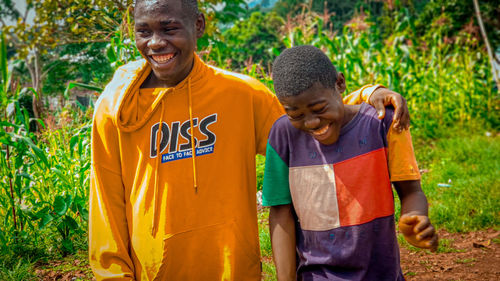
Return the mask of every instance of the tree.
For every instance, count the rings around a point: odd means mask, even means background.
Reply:
[[[132,12],[131,7],[134,0],[26,0],[26,9],[20,10],[12,0],[0,0],[0,22],[2,31],[6,36],[11,48],[15,50],[15,57],[24,61],[25,66],[29,73],[32,87],[36,94],[33,99],[33,107],[36,119],[41,116],[42,108],[40,101],[43,94],[43,82],[49,73],[58,67],[64,68],[64,61],[61,62],[59,52],[62,45],[74,44],[108,42],[118,29],[122,30],[120,39],[133,42],[133,38],[127,38],[127,36],[133,37]],[[208,37],[219,33],[217,23],[221,21],[225,22],[237,19],[244,10],[245,0],[209,0],[200,2],[200,8],[205,14],[207,18],[207,36],[201,41],[201,47],[208,46]],[[34,13],[35,17],[31,22],[28,17],[29,13]],[[16,24],[9,24],[4,19],[13,19]]]
[[[270,12],[265,14],[260,12],[253,12],[248,19],[241,20],[235,23],[234,26],[223,33],[223,42],[229,46],[223,49],[225,53],[223,57],[231,58],[231,66],[235,68],[243,68],[245,61],[250,60],[254,63],[263,63],[267,64],[273,61],[275,56],[272,50],[277,49],[280,51],[286,47],[282,42],[280,33],[285,21],[274,12]]]
[[[34,90],[33,107],[35,118],[40,118],[43,109],[41,104],[42,92],[42,83],[47,74],[58,65],[58,54],[51,51],[58,46],[72,43],[91,42],[107,42],[109,37],[121,24],[123,16],[133,0],[69,0],[65,1],[51,0],[36,1],[32,0],[26,0],[26,6],[23,12],[9,0],[0,0],[1,29],[16,52],[16,58],[23,60],[31,78],[31,85]],[[28,19],[29,12],[34,12],[35,16],[32,21]],[[4,19],[11,18],[16,24],[8,24]]]

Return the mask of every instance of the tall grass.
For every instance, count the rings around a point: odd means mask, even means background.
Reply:
[[[23,126],[10,123],[4,121],[0,134],[0,140],[3,145],[1,163],[2,171],[0,181],[3,187],[0,191],[0,257],[7,261],[14,262],[21,258],[31,259],[35,260],[51,254],[72,254],[79,248],[85,248],[85,235],[87,227],[88,213],[88,193],[90,166],[90,123],[79,124],[73,123],[56,130],[44,130],[41,134],[35,135]],[[69,122],[68,118],[60,122]]]
[[[417,146],[417,157],[420,161],[420,168],[425,170],[422,179],[423,188],[429,198],[430,210],[430,216],[435,224],[452,232],[462,232],[500,226],[500,217],[498,213],[500,209],[500,183],[498,179],[500,175],[500,140],[499,136],[471,135],[463,132],[456,136],[425,143]]]

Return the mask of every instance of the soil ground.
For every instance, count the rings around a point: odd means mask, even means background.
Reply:
[[[409,250],[405,247],[401,247],[401,265],[405,276],[408,281],[439,280],[453,281],[464,280],[489,280],[493,281],[500,280],[500,231],[487,230],[462,234],[453,234],[442,231],[438,232],[441,242],[447,244],[440,253],[431,253],[427,251],[417,251]]]
[[[432,253],[428,251],[410,249],[406,247],[401,247],[401,265],[407,281],[441,280],[446,281],[470,280],[493,281],[500,280],[500,232],[493,229],[467,233],[449,233],[445,231],[438,231],[442,246],[438,253]],[[90,270],[87,263],[74,258],[73,260],[57,261],[39,268],[35,272],[41,281],[58,280],[66,281],[75,280],[92,280]],[[56,269],[62,267],[66,269]]]

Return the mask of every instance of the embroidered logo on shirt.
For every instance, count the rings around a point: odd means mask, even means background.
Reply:
[[[317,155],[316,151],[309,151],[309,158],[314,159],[318,156]]]
[[[154,158],[158,156],[157,148],[158,144],[157,143],[158,135],[160,135],[160,147],[161,163],[163,163],[186,158],[190,158],[192,155],[190,127],[190,119],[183,122],[177,121],[171,123],[170,125],[164,122],[162,124],[161,134],[159,134],[160,123],[156,123],[151,127],[150,144],[150,157]],[[213,153],[216,140],[216,136],[208,127],[217,121],[217,114],[215,113],[201,119],[200,123],[197,118],[193,118],[193,127],[198,129],[200,133],[206,137],[205,139],[199,140],[195,137],[194,140],[195,144],[196,156],[199,156]]]

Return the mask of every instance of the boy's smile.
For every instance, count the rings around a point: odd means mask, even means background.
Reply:
[[[326,88],[319,82],[314,83],[312,87],[295,96],[280,97],[279,99],[285,110],[291,123],[294,127],[311,135],[322,144],[327,145],[333,144],[338,140],[342,126],[348,122],[352,116],[346,116],[343,103],[338,89],[343,90],[345,86],[343,75],[339,73],[335,89]]]
[[[194,52],[196,48],[197,39],[203,35],[205,23],[203,14],[194,15],[190,14],[183,6],[180,0],[163,0],[158,1],[138,1],[135,8],[135,34],[137,47],[142,56],[148,61],[152,69],[152,75],[147,87],[171,87],[176,85],[181,81],[188,76],[192,68],[194,60]]]

